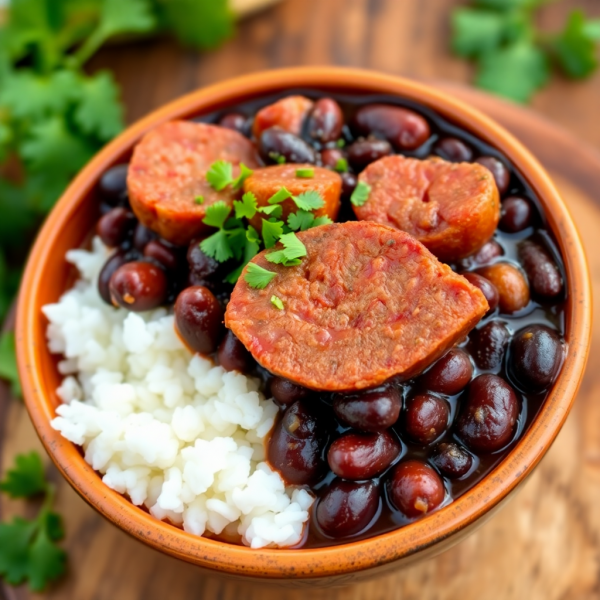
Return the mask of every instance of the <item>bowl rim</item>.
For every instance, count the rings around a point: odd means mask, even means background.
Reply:
[[[31,251],[22,281],[17,308],[16,333],[17,359],[25,403],[37,433],[55,464],[73,488],[102,515],[135,538],[164,553],[212,570],[230,574],[269,578],[308,578],[340,575],[377,567],[420,552],[472,525],[501,502],[528,476],[556,438],[572,406],[583,375],[590,345],[592,310],[590,277],[580,237],[566,206],[543,168],[515,137],[482,113],[442,91],[402,78],[360,69],[337,67],[298,67],[252,73],[202,88],[165,105],[133,124],[97,154],[71,183],[48,217]],[[40,366],[48,353],[45,344],[39,345],[32,324],[42,318],[36,298],[45,276],[45,261],[61,231],[105,170],[109,167],[146,132],[162,122],[209,112],[255,97],[300,88],[395,95],[430,108],[491,144],[517,166],[543,205],[548,223],[556,238],[563,258],[570,292],[566,308],[566,339],[569,349],[558,379],[539,413],[517,444],[495,469],[456,501],[422,519],[388,533],[331,547],[308,549],[252,549],[193,535],[154,518],[102,483],[96,472],[86,463],[75,445],[69,442],[49,425],[55,411],[50,398],[56,391],[47,389]]]

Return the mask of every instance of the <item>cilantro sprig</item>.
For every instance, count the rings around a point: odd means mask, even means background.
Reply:
[[[0,576],[13,586],[28,581],[31,590],[38,592],[43,590],[46,586],[64,573],[66,565],[66,553],[55,543],[64,537],[64,533],[61,516],[51,510],[54,497],[54,487],[45,480],[42,460],[36,452],[24,455],[17,455],[13,469],[9,470],[5,478],[0,484],[0,490],[15,498],[30,498],[44,494],[44,500],[38,515],[30,521],[17,516],[9,522],[0,522]]]
[[[536,28],[535,11],[549,0],[474,0],[471,6],[456,8],[452,14],[452,46],[455,54],[475,61],[477,68],[475,82],[479,87],[520,102],[528,102],[536,91],[544,86],[550,80],[553,65],[570,78],[582,79],[590,76],[598,67],[597,49],[600,38],[600,19],[588,20],[580,9],[571,11],[562,30],[555,32],[544,32]]]
[[[241,189],[245,180],[253,173],[253,170],[248,168],[244,163],[240,163],[240,173],[237,177],[233,178],[233,167],[232,163],[220,160],[212,164],[206,175],[207,180],[216,191],[221,191],[230,185],[235,190]]]

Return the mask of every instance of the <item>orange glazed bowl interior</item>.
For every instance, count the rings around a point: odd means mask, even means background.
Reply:
[[[312,579],[321,583],[341,583],[397,567],[440,552],[454,544],[490,516],[529,474],[547,451],[560,430],[573,403],[584,372],[590,342],[592,302],[588,269],[580,240],[568,210],[542,167],[516,139],[481,113],[437,90],[407,80],[365,71],[328,67],[307,67],[264,72],[226,81],[197,91],[171,103],[137,122],[101,151],[78,175],[50,214],[31,252],[20,291],[16,329],[18,364],[26,405],[36,430],[54,462],[73,488],[90,504],[113,523],[142,542],[165,553],[218,573],[274,580]],[[95,187],[103,172],[115,164],[127,161],[134,145],[148,130],[168,120],[195,117],[263,96],[299,87],[335,92],[397,95],[430,108],[496,148],[519,170],[540,201],[563,258],[567,282],[566,325],[567,356],[557,381],[528,430],[493,471],[452,503],[417,521],[389,533],[327,548],[305,549],[253,549],[195,536],[157,519],[102,483],[101,478],[84,460],[78,448],[49,426],[60,401],[55,391],[61,382],[56,359],[48,350],[45,337],[46,321],[40,310],[44,304],[56,302],[72,281],[65,257],[67,250],[81,246],[88,238],[97,214],[94,204]]]

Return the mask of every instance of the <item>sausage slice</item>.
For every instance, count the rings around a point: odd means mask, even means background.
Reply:
[[[268,199],[285,187],[294,197],[309,191],[315,191],[319,193],[325,202],[323,207],[312,212],[316,217],[325,215],[334,221],[339,211],[342,182],[340,175],[330,170],[309,164],[283,164],[258,169],[244,181],[244,191],[254,193],[259,207],[268,205]],[[284,200],[281,204],[283,210],[282,219],[286,221],[289,214],[299,209],[291,198]],[[268,218],[266,214],[258,213],[250,223],[259,230],[262,222],[261,217]],[[313,173],[313,177],[297,177],[297,171],[310,169]]]
[[[407,232],[420,241],[441,260],[451,262],[468,256],[478,251],[493,235],[500,217],[499,193],[493,178],[488,170],[476,163],[450,163],[436,158],[421,160],[396,155],[383,158],[370,164],[359,176],[359,180],[369,185],[371,189],[368,199],[362,206],[354,206],[354,212],[359,219],[375,221]]]
[[[286,97],[274,103],[263,108],[256,114],[253,126],[253,130],[254,136],[258,139],[263,131],[274,126],[278,126],[285,130],[298,136],[301,134],[303,123],[307,115],[314,105],[314,101],[300,95]]]
[[[307,249],[307,255],[298,266],[287,267],[270,263],[265,256],[273,250],[262,251],[251,262],[277,274],[264,289],[252,289],[245,280],[246,268],[233,290],[225,315],[225,324],[242,342],[260,364],[271,372],[308,388],[332,391],[347,391],[377,386],[394,375],[406,380],[421,372],[467,334],[488,310],[488,305],[482,293],[465,279],[437,260],[423,245],[407,234],[377,223],[360,221],[326,225],[297,234]],[[284,309],[279,309],[270,302],[274,295],[282,301]]]
[[[213,125],[184,121],[172,121],[160,125],[145,135],[135,147],[128,171],[127,183],[131,207],[141,223],[173,244],[184,245],[208,227],[202,223],[207,207],[220,199],[229,204],[241,194],[230,186],[218,192],[213,189],[206,179],[206,173],[214,162],[222,160],[232,163],[234,177],[238,175],[240,161],[250,168],[259,166],[259,158],[252,143],[236,131]],[[195,201],[200,195],[204,201],[200,204]]]

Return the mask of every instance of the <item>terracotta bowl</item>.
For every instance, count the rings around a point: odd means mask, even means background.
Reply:
[[[18,363],[27,408],[43,444],[65,478],[88,503],[119,527],[151,547],[204,568],[229,575],[295,582],[341,583],[399,567],[438,553],[459,541],[498,509],[526,478],[547,451],[564,423],[575,398],[585,367],[590,342],[591,306],[590,280],[581,242],[568,210],[543,168],[515,138],[482,114],[442,92],[403,79],[357,70],[309,67],[259,73],[220,83],[200,90],[171,103],[131,126],[92,160],[69,187],[48,218],[34,246],[24,275],[18,307],[17,328]],[[93,201],[94,188],[102,173],[114,164],[127,160],[132,148],[144,133],[166,120],[193,117],[261,96],[300,86],[330,91],[397,95],[427,106],[496,147],[519,169],[539,198],[564,257],[568,288],[566,312],[566,339],[570,348],[560,376],[534,422],[499,466],[472,489],[448,506],[405,527],[383,535],[329,548],[292,550],[255,550],[195,536],[159,521],[104,485],[97,473],[85,463],[78,449],[49,426],[59,400],[55,392],[60,380],[55,358],[48,351],[45,340],[46,323],[40,307],[57,300],[68,284],[69,271],[64,260],[66,251],[81,245],[92,228],[96,214]]]

